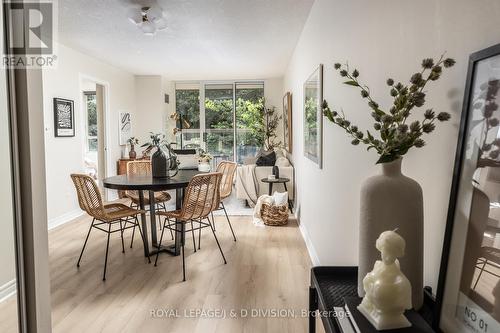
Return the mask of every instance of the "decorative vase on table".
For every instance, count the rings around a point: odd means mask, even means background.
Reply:
[[[172,151],[171,145],[165,140],[165,135],[158,133],[150,133],[151,141],[142,145],[142,147],[147,147],[146,151],[156,148],[156,150],[151,157],[151,161],[152,175],[153,178],[161,178],[172,177],[176,175],[178,171],[178,163],[176,155]],[[166,151],[161,148],[166,146]]]
[[[410,281],[412,288],[412,301],[414,309],[419,309],[423,302],[423,198],[421,186],[414,180],[401,173],[402,157],[394,161],[381,164],[382,172],[378,175],[368,178],[361,187],[361,201],[359,235],[358,295],[364,296],[363,279],[372,268],[378,258],[378,254],[373,245],[381,233],[387,230],[394,230],[406,240],[406,248],[404,257],[400,259],[401,269]]]
[[[211,167],[209,162],[207,161],[201,161],[203,162],[199,162],[198,167],[198,171],[203,172],[209,172],[211,171]]]
[[[127,139],[127,142],[130,146],[130,150],[128,154],[130,159],[133,160],[135,160],[137,156],[137,154],[135,150],[135,145],[139,144],[139,140],[135,137],[129,137],[131,138]]]
[[[386,82],[393,100],[391,106],[385,110],[373,99],[369,88],[359,80],[360,74],[357,69],[350,69],[347,64],[335,63],[334,67],[343,78],[344,84],[359,89],[362,97],[367,102],[373,122],[373,130],[364,132],[346,118],[345,112],[330,109],[327,102],[323,101],[322,109],[325,117],[331,122],[345,130],[351,138],[353,145],[366,145],[368,150],[376,151],[379,156],[377,164],[381,164],[382,173],[367,179],[362,186],[361,193],[359,237],[359,251],[358,292],[359,296],[364,296],[363,279],[373,266],[377,258],[377,252],[373,246],[379,234],[387,230],[396,230],[406,241],[406,251],[404,257],[400,262],[402,271],[410,281],[412,288],[412,306],[418,310],[423,304],[423,204],[422,189],[416,181],[402,174],[401,169],[402,158],[412,147],[421,148],[425,146],[424,138],[436,129],[436,123],[449,120],[451,116],[446,112],[437,113],[430,109],[418,111],[425,103],[428,83],[436,81],[443,75],[444,69],[452,67],[455,63],[454,59],[441,57],[436,60],[429,58],[422,60],[421,69],[412,75],[407,85],[389,78]],[[416,120],[412,112],[419,116],[421,120]]]
[[[129,153],[129,157],[131,160],[135,160],[137,156],[137,154],[135,150],[135,148],[133,144],[132,143],[130,149]]]
[[[199,149],[198,154],[198,171],[203,172],[210,172],[211,170],[211,161],[213,158],[213,156],[202,149]]]
[[[155,153],[152,155],[151,160],[152,174],[153,178],[163,178],[168,177],[169,173],[169,159],[167,155],[160,146],[156,146],[157,149]]]

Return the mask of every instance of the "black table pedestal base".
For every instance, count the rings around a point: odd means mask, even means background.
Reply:
[[[140,215],[140,221],[143,233],[144,254],[146,257],[155,255],[159,252],[165,252],[176,256],[181,254],[180,247],[184,243],[183,226],[178,221],[175,232],[175,245],[158,247],[155,201],[154,193],[159,191],[176,190],[176,210],[181,209],[183,201],[184,190],[189,184],[192,178],[201,172],[197,170],[180,170],[175,177],[154,178],[150,175],[134,175],[132,176],[122,175],[110,177],[103,180],[103,187],[120,191],[132,190],[138,191],[139,197],[139,207],[142,211]],[[149,191],[148,201],[149,205],[149,222],[151,229],[148,233],[148,225],[146,215],[144,191]],[[150,244],[148,235],[152,235]]]

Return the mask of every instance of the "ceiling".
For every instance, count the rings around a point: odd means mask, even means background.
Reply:
[[[152,36],[146,36],[127,19],[127,10],[131,7],[149,3],[153,0],[136,1],[132,0],[58,0],[59,41],[63,44],[137,75],[162,75],[172,80],[258,79],[283,76],[285,70],[306,20],[314,0],[157,0],[157,4],[165,11],[168,28]]]

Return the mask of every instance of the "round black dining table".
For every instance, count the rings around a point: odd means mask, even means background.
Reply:
[[[138,175],[134,176],[120,175],[103,179],[103,187],[116,190],[136,190],[139,194],[139,206],[141,210],[145,211],[144,191],[149,191],[150,206],[149,204],[152,249],[151,252],[148,240],[147,221],[145,212],[141,214],[141,223],[144,237],[143,239],[145,256],[156,254],[158,251],[167,252],[173,255],[179,255],[181,244],[184,236],[180,228],[176,225],[175,240],[174,245],[160,248],[158,245],[154,192],[170,190],[176,190],[176,209],[181,209],[184,195],[184,190],[194,176],[202,172],[195,170],[180,170],[174,177],[158,178],[154,178],[150,175]]]

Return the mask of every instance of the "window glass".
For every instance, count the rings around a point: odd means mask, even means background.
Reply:
[[[186,87],[176,87],[176,114],[177,116],[174,122],[176,129],[174,130],[176,137],[177,147],[182,149],[191,148],[201,148],[200,127],[200,95],[199,88],[193,85]]]
[[[206,149],[214,158],[214,165],[223,160],[228,160],[232,161],[234,158],[234,132],[233,125],[234,121],[233,104],[233,84],[207,84],[205,87],[205,123]]]
[[[236,110],[236,147],[237,157],[236,162],[243,163],[244,159],[250,157],[254,157],[262,146],[263,147],[265,130],[264,121],[264,107],[263,103],[264,95],[264,87],[263,83],[237,83],[235,88]]]
[[[247,157],[254,157],[263,145],[265,133],[264,104],[264,82],[254,82],[217,83],[176,83],[176,115],[175,128],[177,146],[184,148],[202,148],[213,156],[213,168],[222,160],[235,161],[242,164]],[[204,98],[201,104],[200,98]]]

